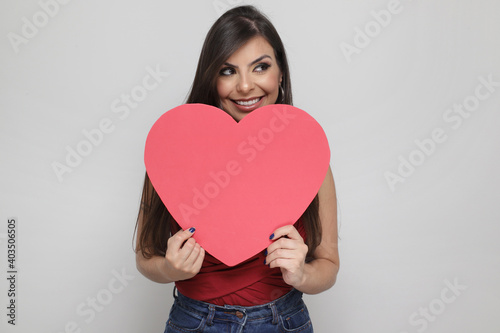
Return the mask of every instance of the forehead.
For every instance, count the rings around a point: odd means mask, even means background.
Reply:
[[[241,62],[247,64],[252,61],[263,55],[269,55],[274,61],[274,49],[264,37],[260,36],[256,36],[248,41],[231,55],[227,60],[228,62],[236,64],[237,62]]]

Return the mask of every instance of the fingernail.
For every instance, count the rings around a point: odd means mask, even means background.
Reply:
[[[272,240],[274,237],[274,233],[270,235],[269,239]]]
[[[264,252],[264,254],[266,257],[268,253],[267,248]]]
[[[266,263],[266,259],[264,259],[264,265],[268,265]]]
[[[189,229],[189,232],[194,233],[195,229],[196,228],[192,227]]]

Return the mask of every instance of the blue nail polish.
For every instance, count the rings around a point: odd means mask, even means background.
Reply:
[[[272,240],[274,237],[274,233],[270,235],[269,239]]]
[[[267,248],[264,252],[264,254],[266,257],[268,253]]]
[[[189,229],[189,232],[194,233],[195,229],[196,228],[192,227]]]
[[[264,259],[264,265],[268,265],[266,263],[266,259]]]

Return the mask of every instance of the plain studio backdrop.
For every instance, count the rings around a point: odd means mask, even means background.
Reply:
[[[172,303],[172,286],[150,282],[136,270],[132,240],[145,168],[143,161],[145,137],[158,116],[184,102],[193,78],[203,40],[210,26],[224,10],[247,2],[255,5],[270,17],[283,39],[290,61],[295,105],[313,115],[326,131],[332,152],[331,161],[339,202],[339,227],[341,266],[336,285],[322,294],[305,296],[317,332],[365,333],[466,332],[497,333],[500,329],[500,215],[499,210],[500,126],[500,1],[430,0],[326,1],[131,1],[3,0],[0,5],[1,52],[0,95],[0,284],[1,332],[162,332]],[[12,217],[16,219],[15,285],[11,288],[8,270],[8,227]],[[9,323],[10,301],[15,300],[15,326]]]

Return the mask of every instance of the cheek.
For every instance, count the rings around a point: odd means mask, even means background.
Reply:
[[[280,77],[279,73],[274,73],[271,75],[266,76],[262,81],[261,79],[261,83],[260,85],[268,94],[272,94],[277,92],[278,90],[279,92],[279,86],[280,82],[279,81]]]
[[[269,94],[273,94],[278,92],[279,90],[279,78],[275,78],[273,75],[273,77],[269,77],[264,81],[262,83],[261,87]]]
[[[229,94],[231,90],[229,85],[228,82],[224,82],[223,80],[218,80],[217,83],[217,91],[220,98],[222,99],[226,98]]]

